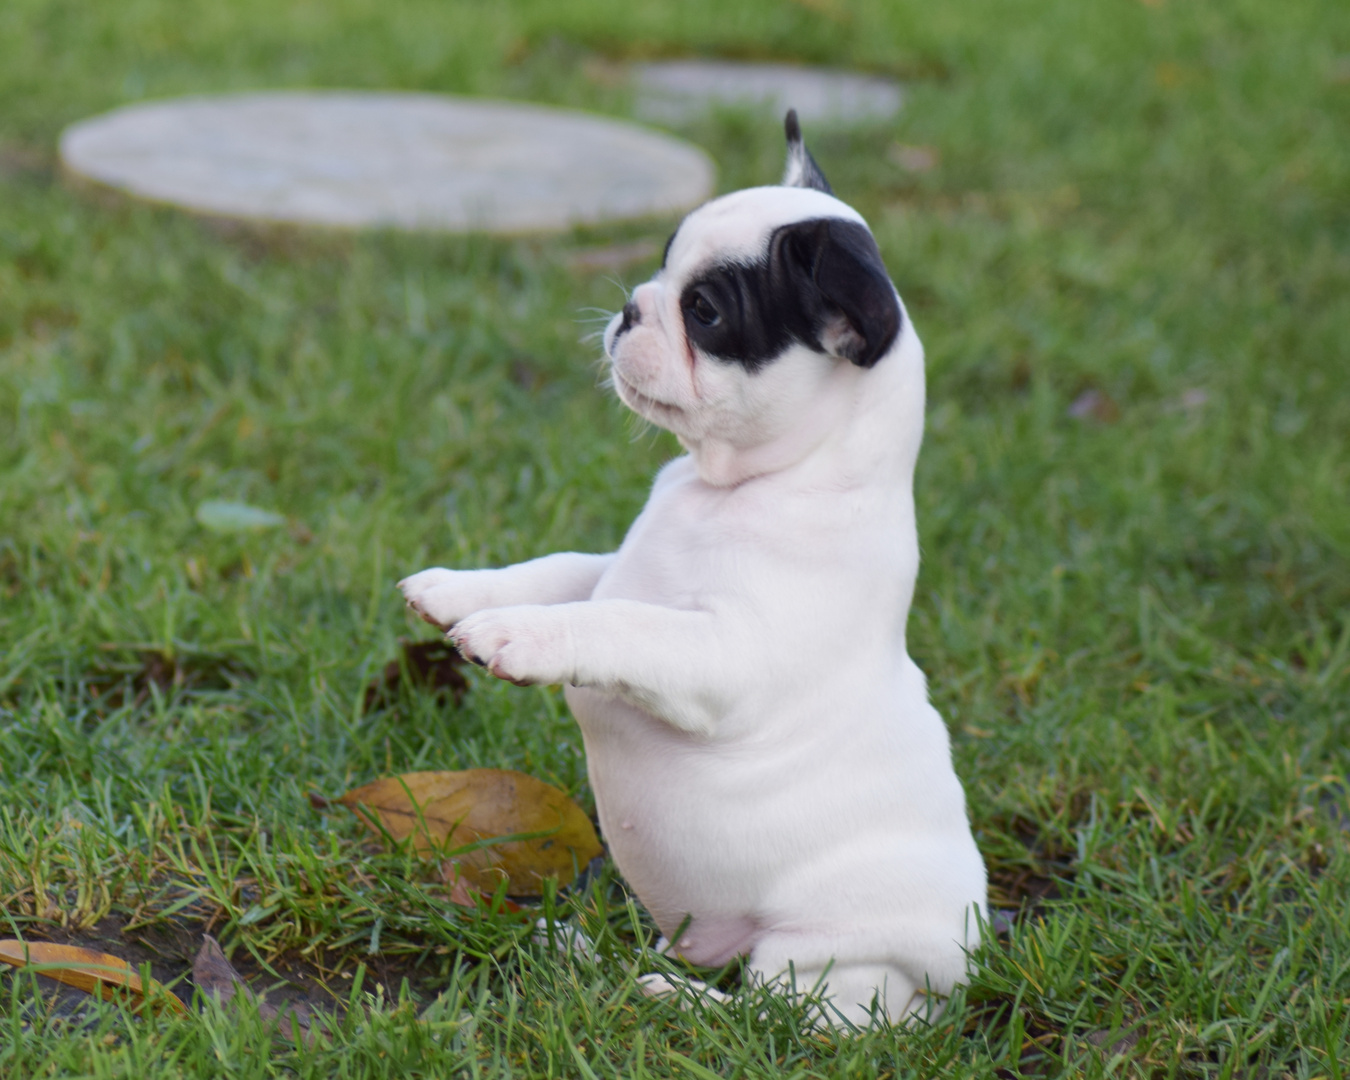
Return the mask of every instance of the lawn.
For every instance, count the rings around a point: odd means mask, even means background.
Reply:
[[[303,984],[336,1002],[324,1037],[296,1044],[246,1005],[135,1019],[114,1003],[53,1012],[35,1004],[33,977],[0,974],[0,1076],[461,1076],[1330,1077],[1350,1076],[1350,4],[1329,0],[1045,0],[809,0],[733,3],[204,0],[4,0],[0,19],[0,937],[92,943],[176,979],[208,929],[256,985]],[[949,727],[1002,928],[973,958],[971,982],[934,1026],[844,1036],[816,1033],[785,1003],[750,993],[687,1011],[636,993],[634,956],[652,930],[610,867],[546,906],[593,933],[595,960],[531,943],[529,914],[452,905],[433,862],[371,844],[353,815],[311,802],[395,772],[492,766],[533,773],[592,809],[579,737],[556,689],[507,687],[473,673],[459,704],[411,687],[367,706],[365,688],[408,639],[432,636],[405,614],[393,582],[424,565],[488,566],[560,549],[605,550],[617,544],[674,441],[635,425],[600,384],[593,332],[660,255],[609,272],[577,268],[577,251],[665,239],[671,220],[516,239],[246,230],[90,190],[61,177],[54,146],[66,123],[142,97],[281,86],[396,87],[544,100],[623,115],[632,104],[611,73],[623,59],[692,53],[824,63],[892,73],[909,87],[899,119],[846,131],[808,127],[807,138],[838,193],[865,213],[929,353],[928,429],[916,484],[923,560],[909,638]],[[714,156],[723,190],[777,179],[782,135],[775,118],[722,113],[678,130]],[[195,509],[222,498],[283,513],[286,526],[242,534],[203,529]]]

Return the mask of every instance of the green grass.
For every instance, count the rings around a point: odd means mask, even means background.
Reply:
[[[92,1028],[30,1016],[27,979],[0,978],[0,1076],[977,1076],[1336,1077],[1350,1075],[1350,393],[1350,8],[1333,0],[923,4],[864,0],[724,4],[255,2],[8,0],[0,9],[0,897],[7,936],[71,933],[113,917],[148,931],[211,927],[239,963],[316,967],[353,1005],[312,1049],[273,1041],[261,1021],[209,1009],[198,1019],[132,1021],[105,1005]],[[997,904],[1025,914],[977,954],[971,983],[935,1027],[844,1038],[812,1034],[782,1001],[751,996],[685,1013],[635,994],[633,953],[650,930],[612,874],[556,906],[596,934],[601,959],[559,958],[531,943],[520,919],[453,909],[428,864],[366,849],[356,822],[308,804],[389,771],[502,765],[554,780],[589,806],[581,744],[557,692],[475,682],[458,710],[411,693],[396,708],[363,714],[362,689],[414,628],[392,582],[425,564],[480,565],[617,543],[673,442],[638,430],[597,386],[593,311],[621,305],[616,282],[566,268],[576,247],[665,236],[667,221],[526,240],[243,232],[72,187],[55,169],[55,137],[69,121],[145,96],[291,85],[401,87],[537,98],[623,114],[630,104],[590,61],[691,52],[793,59],[893,72],[911,85],[905,112],[891,125],[807,134],[835,188],[867,215],[929,352],[929,425],[916,491],[924,558],[909,639],[949,725]],[[725,114],[682,131],[715,156],[726,189],[777,177],[782,137],[774,120]],[[203,532],[192,511],[204,498],[240,499],[288,514],[293,527],[237,538]],[[136,648],[169,651],[195,680],[118,703],[96,691],[137,666]],[[906,174],[887,155],[894,142],[937,148],[938,168]],[[1067,415],[1087,389],[1109,398],[1100,421]]]

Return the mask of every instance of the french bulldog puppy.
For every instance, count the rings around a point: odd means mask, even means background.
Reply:
[[[606,554],[557,553],[499,570],[422,570],[399,583],[409,605],[492,675],[521,684],[562,684],[583,738],[602,831],[619,870],[681,957],[712,968],[745,954],[752,978],[823,993],[832,1024],[932,1015],[963,976],[985,912],[986,871],[972,835],[943,720],[929,701],[925,676],[906,652],[906,627],[919,561],[912,481],[924,423],[924,352],[863,217],[832,194],[789,112],[785,181],[722,196],[689,213],[670,239],[660,271],[635,291],[603,335],[614,390],[628,409],[675,434],[687,453],[666,465],[618,551]],[[645,982],[656,993],[676,988],[654,975]]]

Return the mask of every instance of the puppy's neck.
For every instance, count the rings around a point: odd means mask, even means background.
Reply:
[[[701,480],[714,487],[733,487],[752,478],[787,471],[820,452],[821,448],[850,426],[859,390],[861,370],[798,347],[795,354],[780,358],[771,369],[752,375],[734,410],[714,411],[715,422],[707,423],[702,431],[681,435],[681,442],[690,453]]]
[[[833,484],[854,473],[885,483],[911,483],[923,430],[924,396],[923,350],[912,330],[873,368],[866,371],[843,362],[825,382],[815,384],[805,407],[797,408],[775,431],[754,433],[704,433],[697,436],[676,433],[680,442],[689,453],[700,479],[711,486],[728,488],[756,478],[820,462]]]
[[[750,479],[787,470],[814,456],[831,437],[831,429],[821,426],[815,430],[786,433],[771,441],[749,446],[741,446],[727,439],[707,437],[697,440],[680,437],[681,444],[689,451],[701,480],[711,486],[723,488],[734,487]]]

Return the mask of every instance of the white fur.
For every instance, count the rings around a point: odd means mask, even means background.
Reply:
[[[861,222],[852,208],[816,190],[762,187],[723,196],[685,219],[662,271],[632,294],[641,319],[619,336],[617,316],[604,338],[616,391],[633,410],[675,433],[689,453],[661,469],[647,504],[618,551],[607,555],[558,554],[498,570],[426,570],[399,583],[410,605],[494,674],[520,683],[561,683],[582,731],[603,834],[621,872],[667,936],[690,920],[676,950],[694,963],[716,965],[747,951],[752,978],[783,983],[790,968],[803,991],[823,980],[839,1016],[866,1025],[874,997],[892,1020],[921,1013],[962,979],[984,909],[986,870],[972,837],[944,723],[928,699],[925,677],[906,652],[905,626],[919,564],[912,481],[924,421],[923,349],[907,317],[892,349],[869,370],[798,345],[756,373],[700,355],[686,341],[678,298],[690,275],[712,258],[759,253],[778,224],[830,215]]]

